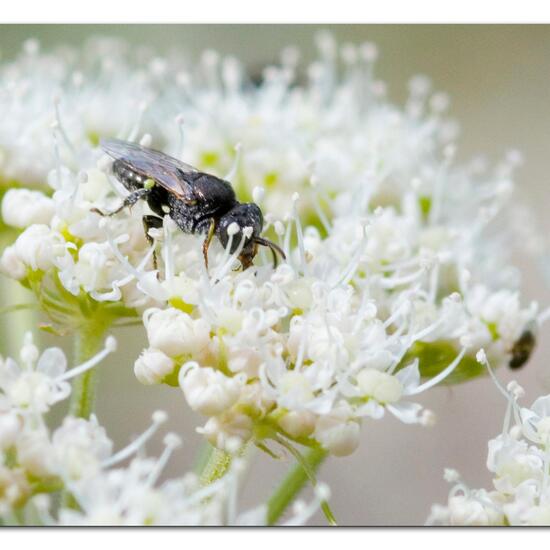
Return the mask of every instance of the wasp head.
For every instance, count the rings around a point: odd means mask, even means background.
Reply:
[[[260,208],[254,203],[238,204],[235,206],[219,219],[216,230],[217,237],[225,249],[230,241],[230,236],[233,235],[229,252],[234,253],[242,246],[239,258],[244,270],[250,267],[257,252],[258,244],[258,239],[261,233],[263,226],[263,217]]]
[[[244,241],[239,257],[241,263],[244,270],[251,266],[258,250],[258,245],[269,247],[273,255],[273,259],[274,267],[277,267],[277,253],[284,259],[286,259],[285,255],[281,248],[274,243],[260,236],[263,226],[263,216],[259,207],[254,203],[238,204],[219,219],[216,229],[216,235],[225,249],[230,241],[230,236],[233,235],[230,248],[230,253],[235,253],[240,246],[243,239]]]

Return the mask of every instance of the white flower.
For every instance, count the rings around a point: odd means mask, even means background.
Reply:
[[[239,514],[233,503],[237,500],[238,480],[245,466],[242,460],[235,457],[229,470],[224,477],[204,487],[196,474],[191,473],[159,483],[162,472],[174,449],[181,445],[181,439],[175,434],[167,434],[164,439],[165,450],[157,460],[143,457],[143,447],[167,416],[159,410],[153,416],[153,425],[130,444],[113,455],[111,441],[94,416],[89,420],[67,416],[60,427],[50,436],[42,418],[36,416],[17,423],[17,430],[9,425],[15,455],[2,454],[2,464],[0,468],[0,520],[7,521],[18,510],[33,511],[33,523],[49,525],[265,525],[267,518],[265,505]],[[327,487],[320,483],[310,504],[298,503],[287,524],[304,524],[330,495]],[[55,490],[60,487],[69,493],[78,506],[68,505],[63,500],[57,504],[48,495],[50,486]],[[139,452],[140,456],[132,459],[126,467],[119,464]]]
[[[352,418],[351,410],[346,405],[342,404],[329,415],[319,417],[317,421],[314,434],[317,440],[332,454],[336,456],[346,456],[354,452],[359,443],[359,423]]]
[[[4,451],[13,445],[21,428],[21,422],[15,410],[8,410],[4,411],[0,409],[0,451]]]
[[[518,293],[507,290],[501,290],[491,294],[488,289],[482,286],[478,286],[472,289],[468,299],[468,307],[486,323],[491,326],[493,333],[496,333],[504,348],[508,350],[512,348],[515,342],[520,336],[528,323],[534,319],[537,310],[522,309],[520,305]]]
[[[550,446],[550,396],[544,396],[537,399],[530,408],[521,408],[520,412],[521,416],[523,433],[527,439],[545,446]]]
[[[108,243],[85,243],[79,250],[77,263],[75,265],[75,276],[78,282],[86,291],[91,292],[108,288],[110,278],[109,269],[109,264],[115,264],[113,255]]]
[[[87,170],[84,184],[81,190],[83,200],[93,203],[97,202],[99,200],[104,200],[111,191],[111,185],[109,184],[109,180],[106,174],[98,169],[90,168],[92,169]]]
[[[460,525],[548,525],[550,521],[549,509],[550,489],[548,482],[548,470],[550,459],[548,448],[549,396],[542,397],[536,400],[531,409],[519,408],[516,402],[515,384],[510,384],[508,391],[499,385],[499,389],[508,400],[508,409],[505,419],[503,432],[495,438],[489,441],[488,447],[487,468],[493,475],[494,491],[489,492],[482,489],[468,489],[457,474],[450,476],[446,475],[447,480],[455,485],[450,493],[447,506],[434,506],[428,520],[428,524]],[[516,420],[515,424],[511,425],[512,418]]]
[[[313,432],[315,428],[315,422],[316,418],[314,414],[306,410],[302,410],[300,411],[290,411],[283,416],[279,421],[279,425],[289,434],[293,437],[297,438],[310,436]]]
[[[163,379],[174,371],[175,365],[173,360],[160,350],[152,348],[149,348],[144,350],[136,361],[134,367],[134,372],[137,378],[142,384],[149,385],[162,383]]]
[[[550,505],[546,505],[540,506],[534,505],[525,513],[523,517],[528,525],[535,526],[546,526],[550,525]]]
[[[492,502],[489,495],[483,491],[470,496],[462,495],[457,495],[450,498],[447,507],[443,508],[434,506],[430,517],[427,524],[439,524],[455,526],[459,525],[466,526],[477,526],[500,525],[504,525],[504,516]]]
[[[455,162],[453,122],[444,114],[445,100],[422,79],[413,79],[404,108],[391,104],[373,73],[375,57],[372,46],[339,46],[328,36],[319,39],[319,58],[306,71],[308,79],[301,83],[295,56],[285,54],[278,66],[267,67],[261,85],[247,86],[244,67],[236,60],[209,51],[196,63],[187,65],[179,56],[160,59],[112,41],[98,43],[81,53],[44,55],[34,49],[1,70],[12,88],[0,104],[15,115],[0,130],[0,145],[6,157],[0,175],[46,184],[54,191],[49,203],[55,213],[46,223],[30,225],[1,257],[2,270],[35,289],[55,287],[48,313],[70,328],[80,321],[64,311],[65,289],[75,304],[87,304],[90,299],[109,311],[142,313],[148,341],[133,368],[141,382],[175,384],[176,373],[190,406],[208,416],[204,432],[213,444],[232,449],[269,427],[286,439],[323,445],[335,454],[346,454],[356,446],[362,417],[381,419],[387,411],[406,423],[430,424],[434,416],[412,398],[440,383],[452,383],[480,375],[471,359],[481,346],[496,366],[506,364],[519,335],[535,319],[536,307],[522,308],[505,253],[498,244],[514,204],[510,199],[515,159],[508,158],[491,172]],[[155,147],[231,182],[240,202],[258,200],[264,219],[263,236],[269,235],[287,258],[274,270],[270,249],[260,245],[252,268],[240,272],[238,254],[223,248],[215,235],[208,251],[208,271],[203,256],[204,235],[185,234],[168,214],[161,227],[144,234],[142,217],[151,213],[145,200],[117,211],[129,191],[114,176],[97,143],[99,137],[114,136]],[[54,152],[25,173],[22,145]],[[53,102],[52,90],[64,90]],[[182,368],[189,362],[197,364],[191,371]],[[235,222],[233,238],[242,234]]]
[[[155,525],[163,526],[236,525],[260,526],[266,523],[266,505],[239,513],[233,504],[238,496],[238,477],[242,468],[241,461],[235,459],[231,468],[224,477],[205,487],[201,485],[197,476],[192,473],[155,485],[159,473],[155,471],[161,461],[135,458],[127,468],[109,470],[70,485],[81,508],[77,511],[62,507],[59,516],[59,525],[121,525],[132,526]],[[303,525],[319,508],[321,501],[329,498],[330,492],[324,484],[320,484],[312,502],[307,504],[300,502],[284,525]]]
[[[296,408],[302,407],[310,401],[314,399],[314,395],[312,386],[306,375],[301,372],[289,371],[282,376],[278,388],[281,396],[280,400],[283,405],[288,404],[289,407]]]
[[[31,422],[26,422],[22,431],[18,437],[15,446],[17,453],[17,460],[19,465],[32,477],[36,479],[46,478],[47,479],[59,473],[56,463],[56,457],[50,439],[49,434],[45,426],[41,423],[37,426],[32,426]]]
[[[53,200],[42,193],[42,192],[25,189],[9,189],[4,196],[2,200],[1,212],[4,223],[13,227],[24,228],[32,224],[48,224],[51,220],[55,213],[55,204]]]
[[[502,435],[489,442],[488,451],[487,468],[495,474],[494,484],[497,489],[505,494],[513,494],[517,487],[526,480],[532,479],[536,479],[540,476],[543,465],[543,461],[542,456],[523,441],[519,441],[504,435]]]
[[[246,380],[243,376],[230,378],[220,372],[208,367],[201,368],[197,363],[187,363],[181,368],[179,376],[179,384],[191,409],[208,416],[218,415],[231,407],[239,398],[242,389]]]
[[[99,470],[101,462],[111,455],[113,444],[107,436],[104,428],[98,425],[97,417],[93,416],[89,421],[81,418],[66,417],[61,426],[54,431],[52,438],[52,443],[56,459],[56,467],[65,481],[74,480],[93,475]]]
[[[0,465],[0,517],[4,516],[7,517],[10,511],[22,503],[30,495],[31,489],[30,485],[22,469],[10,468]]]
[[[181,356],[195,357],[210,344],[210,327],[204,319],[192,319],[189,315],[173,308],[165,310],[154,309],[144,313],[144,322],[151,346],[162,351],[167,355],[172,357]]]
[[[108,355],[116,350],[116,340],[111,336],[107,337],[104,349],[82,364],[66,371],[67,361],[62,349],[56,347],[48,348],[41,354],[33,342],[32,334],[28,332],[24,338],[24,344],[21,349],[19,363],[10,358],[4,360],[0,358],[0,410],[11,408],[21,414],[28,414],[33,415],[46,412],[54,404],[66,398],[70,393],[71,387],[67,380],[94,367]]]
[[[372,224],[368,227],[368,234],[367,243],[365,251],[370,261],[375,265],[383,265],[383,263],[390,263],[398,260],[401,261],[408,258],[410,254],[409,249],[409,240],[414,236],[410,234],[410,227],[407,227],[407,220],[402,218],[397,217],[394,209],[388,208],[381,211],[379,215],[374,217]]]
[[[253,427],[253,423],[249,416],[231,409],[220,415],[210,418],[203,428],[197,428],[197,432],[203,434],[210,443],[220,449],[228,452],[232,454],[236,452],[244,443],[250,439]]]
[[[65,373],[67,364],[65,356],[60,348],[49,348],[39,356],[38,349],[33,345],[31,333],[27,333],[24,346],[21,352],[22,366],[18,365],[11,357],[0,362],[0,402],[4,402],[15,409],[23,410],[27,409],[41,413],[46,411],[55,403],[66,398],[70,392],[70,385],[60,377]]]
[[[0,258],[0,269],[4,274],[13,279],[18,280],[23,279],[26,275],[26,266],[20,259],[14,244],[4,249]]]
[[[383,372],[370,368],[372,369],[364,369],[359,372],[357,376],[359,387],[363,395],[371,397],[382,403],[392,403],[397,401],[401,398],[403,391],[400,381],[395,377]]]
[[[62,162],[71,162],[88,154],[94,141],[103,135],[115,135],[123,129],[132,130],[137,112],[143,116],[148,100],[152,99],[154,82],[158,80],[146,71],[129,69],[128,62],[137,57],[132,50],[120,42],[110,39],[94,39],[82,45],[80,49],[60,48],[53,52],[41,52],[40,48],[24,49],[14,61],[5,63],[0,68],[0,79],[5,85],[0,101],[0,110],[12,114],[0,130],[0,150],[2,154],[2,178],[33,186],[44,185],[49,171],[55,167],[56,156],[53,152],[52,133],[56,133],[58,154]],[[71,148],[67,147],[66,140],[71,139]]]
[[[57,259],[66,253],[66,245],[65,241],[60,233],[53,231],[46,225],[39,224],[29,226],[18,238],[15,243],[15,250],[20,261],[33,270],[40,270],[45,271],[54,266]]]

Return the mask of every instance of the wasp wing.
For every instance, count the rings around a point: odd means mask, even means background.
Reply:
[[[114,159],[127,163],[131,169],[145,177],[153,180],[167,190],[184,200],[194,200],[192,187],[186,175],[198,172],[195,168],[159,151],[141,146],[135,143],[114,139],[102,139],[100,143],[104,151]]]

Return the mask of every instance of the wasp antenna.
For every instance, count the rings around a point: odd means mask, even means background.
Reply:
[[[257,237],[253,240],[257,243],[263,246],[269,247],[271,251],[273,256],[273,260],[274,268],[276,268],[278,264],[277,253],[281,256],[283,260],[286,260],[286,256],[281,248],[276,244],[266,239],[259,237]]]

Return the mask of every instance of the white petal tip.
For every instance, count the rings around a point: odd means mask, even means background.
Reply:
[[[176,448],[182,445],[182,440],[177,434],[173,433],[169,433],[165,436],[164,441],[164,443],[167,447]]]
[[[153,412],[152,419],[155,424],[161,424],[167,421],[168,417],[167,412],[160,410]]]
[[[319,500],[325,500],[325,501],[329,499],[331,495],[331,493],[330,489],[328,485],[324,483],[318,483],[317,487],[316,485],[315,491],[316,495]]]
[[[109,352],[111,353],[117,350],[117,342],[116,338],[112,336],[108,336],[106,339],[105,344],[105,349]]]

